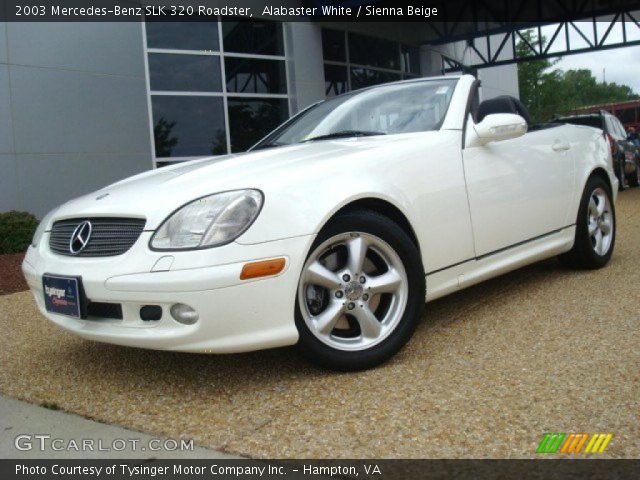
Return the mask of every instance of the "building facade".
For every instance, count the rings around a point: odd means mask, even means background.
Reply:
[[[373,29],[346,23],[326,24],[303,22],[284,23],[265,20],[231,21],[201,23],[0,23],[0,211],[24,209],[40,217],[57,204],[138,172],[196,158],[244,151],[296,111],[324,98],[374,84],[422,76],[439,74],[440,64],[435,50],[406,40],[402,25],[387,24],[374,36]],[[480,70],[484,98],[506,93],[517,96],[517,75],[515,65]],[[441,45],[451,56],[460,45]]]

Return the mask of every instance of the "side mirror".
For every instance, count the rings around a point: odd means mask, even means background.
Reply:
[[[495,141],[505,140],[518,137],[524,135],[527,131],[527,124],[524,118],[516,114],[499,113],[497,114],[488,114],[481,122],[474,126],[476,133],[483,144]]]

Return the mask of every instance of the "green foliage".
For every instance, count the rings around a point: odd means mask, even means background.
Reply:
[[[555,114],[565,114],[579,107],[625,101],[640,98],[630,87],[614,83],[598,82],[589,69],[582,69],[563,71],[554,67],[559,59],[553,61],[547,60],[535,60],[518,63],[518,70],[520,98],[528,109],[534,122],[546,122]],[[516,46],[517,55],[521,58],[534,55],[526,42],[537,48],[538,40],[533,31],[527,31],[523,33],[524,40],[520,40]],[[544,46],[546,40],[544,36],[541,40]]]
[[[34,233],[38,225],[38,220],[31,214],[26,212],[11,211],[0,213],[0,254],[17,253],[24,252],[30,244]]]
[[[56,411],[60,410],[60,407],[54,402],[49,402],[45,401],[41,403],[40,406],[44,408]]]

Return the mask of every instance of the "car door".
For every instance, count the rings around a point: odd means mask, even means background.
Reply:
[[[520,137],[482,145],[475,134],[473,118],[470,114],[467,122],[463,159],[477,258],[547,234],[573,223],[569,218],[569,207],[573,189],[574,168],[570,142],[565,137],[569,127],[559,126],[531,131]]]

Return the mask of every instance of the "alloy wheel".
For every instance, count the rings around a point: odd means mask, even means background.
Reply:
[[[318,246],[310,255],[303,269],[298,291],[298,300],[304,321],[314,336],[327,345],[338,350],[354,351],[367,349],[381,342],[391,334],[402,319],[408,300],[408,283],[406,271],[400,258],[390,245],[376,235],[360,232],[348,232],[333,236]]]
[[[591,241],[592,247],[597,254],[601,256],[605,256],[610,249],[613,237],[614,223],[611,205],[608,195],[603,188],[598,187],[592,192],[588,208],[588,231]]]

